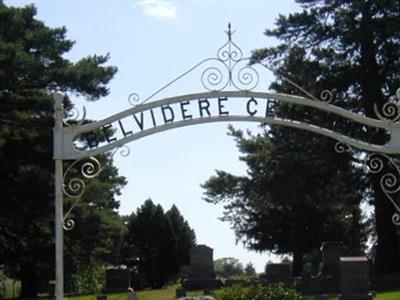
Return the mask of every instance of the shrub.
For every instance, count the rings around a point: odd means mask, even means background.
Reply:
[[[249,288],[245,288],[241,286],[237,285],[234,286],[226,288],[224,288],[216,292],[216,296],[215,294],[217,300],[250,300],[246,297],[248,297],[248,292]]]
[[[250,288],[246,288],[241,286],[236,286],[228,288],[224,288],[217,292],[215,296],[217,300],[301,300],[302,296],[293,289],[286,286],[282,284],[273,284],[275,285],[258,286],[254,286]]]
[[[254,287],[249,290],[247,299],[252,300],[301,300],[302,296],[294,289],[286,286],[282,284],[273,284],[275,285],[260,286]]]

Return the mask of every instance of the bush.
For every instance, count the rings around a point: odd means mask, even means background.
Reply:
[[[302,296],[293,289],[286,286],[282,284],[273,284],[275,285],[259,286],[254,286],[250,288],[246,288],[241,286],[236,286],[229,288],[225,288],[221,290],[216,293],[216,299],[219,300],[301,300]]]
[[[245,288],[241,286],[235,285],[235,286],[224,288],[216,292],[216,296],[215,294],[217,300],[250,300],[246,297],[248,297],[248,292],[249,288]]]

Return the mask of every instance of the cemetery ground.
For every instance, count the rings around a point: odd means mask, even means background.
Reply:
[[[175,291],[178,286],[172,286],[163,289],[155,290],[141,291],[137,293],[138,300],[175,300]],[[400,300],[400,290],[397,291],[389,291],[376,294],[376,300]],[[117,294],[108,294],[108,300],[127,300],[127,293],[119,293]],[[71,297],[65,299],[72,300],[96,300],[96,295],[86,295],[88,296]],[[188,296],[198,296],[202,295],[202,291],[194,291],[188,292]],[[314,300],[314,297],[305,297],[304,300]],[[337,300],[337,297],[332,297],[327,300]]]
[[[137,292],[137,300],[176,300],[175,295],[175,291],[178,285],[174,285],[162,289],[141,291]],[[400,290],[395,291],[391,291],[381,292],[376,294],[376,300],[400,300]],[[64,298],[67,300],[96,300],[97,295],[93,294],[92,295],[88,295],[69,297]],[[107,297],[108,300],[127,300],[127,293],[117,293],[113,294],[108,294]],[[202,291],[190,291],[187,296],[198,296],[202,295]],[[311,296],[309,297],[304,297],[304,300],[316,300]],[[41,297],[36,300],[49,300],[49,298],[45,297]],[[327,300],[337,300],[337,297],[331,297]],[[14,299],[8,296],[12,295],[6,295],[9,297],[0,298],[1,299]],[[24,299],[27,300],[35,300],[33,299]]]

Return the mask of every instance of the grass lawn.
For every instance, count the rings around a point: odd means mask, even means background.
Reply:
[[[176,300],[175,296],[175,292],[176,286],[172,286],[164,289],[143,291],[137,292],[138,300]],[[374,300],[400,300],[400,290],[396,291],[390,291],[386,292],[378,293]],[[108,300],[127,300],[127,293],[121,293],[117,294],[108,294]],[[96,295],[84,295],[86,296],[67,297],[64,299],[69,300],[96,300]],[[202,291],[195,291],[191,292],[187,292],[187,296],[197,296],[202,295]],[[337,300],[337,298],[331,298],[328,300]],[[310,297],[306,299],[314,300]],[[44,300],[48,298],[38,298]],[[0,299],[8,299],[6,298],[0,298]]]
[[[399,300],[400,298],[400,291],[389,291],[391,292],[378,293],[376,299],[379,300]]]
[[[172,286],[164,289],[154,290],[141,291],[137,292],[137,296],[138,300],[175,300],[175,294],[176,286]],[[127,300],[127,293],[122,293],[118,294],[112,294],[108,295],[108,300]],[[65,299],[72,300],[96,300],[96,295],[87,295],[89,296],[70,297]],[[192,291],[187,293],[187,296],[195,296],[202,295],[202,291]]]
[[[137,292],[138,300],[175,300],[175,292],[176,286],[172,286],[165,289],[143,291]],[[388,292],[377,293],[375,300],[400,300],[400,291],[392,291]],[[108,295],[108,300],[127,300],[127,293],[122,293],[120,294],[112,294]],[[67,298],[69,300],[96,300],[96,296],[92,295],[87,296],[73,297]],[[192,292],[188,292],[188,296],[195,296],[202,295],[202,291],[196,291]],[[331,298],[328,300],[337,300],[337,298]]]

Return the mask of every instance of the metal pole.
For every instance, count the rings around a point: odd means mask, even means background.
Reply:
[[[55,116],[55,123],[53,141],[54,139],[54,145],[55,175],[55,277],[56,281],[55,288],[55,294],[56,300],[63,300],[64,292],[64,287],[63,254],[63,187],[63,160],[58,156],[62,149],[63,142],[61,129],[63,125],[63,116],[64,118],[63,104],[64,94],[57,92],[53,94]]]

